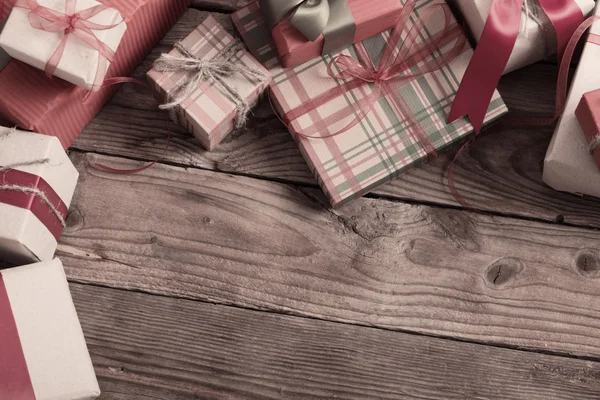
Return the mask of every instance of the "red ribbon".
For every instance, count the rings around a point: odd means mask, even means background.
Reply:
[[[22,347],[18,331],[3,278],[0,272],[0,384],[0,399],[23,400],[36,400],[34,391]]]
[[[120,25],[123,21],[110,25],[97,24],[89,20],[102,12],[111,8],[105,5],[98,5],[75,13],[77,0],[66,0],[65,14],[39,5],[37,0],[17,0],[15,7],[23,8],[29,10],[28,17],[31,26],[37,29],[49,32],[63,32],[63,37],[59,45],[46,64],[45,72],[48,77],[52,77],[61,60],[65,50],[67,41],[71,34],[90,47],[98,51],[100,55],[96,74],[93,86],[93,91],[98,90],[101,86],[108,62],[113,62],[115,54],[112,49],[95,36],[93,30],[110,30]]]
[[[402,105],[396,98],[399,86],[439,69],[446,65],[464,51],[466,39],[461,27],[453,21],[452,13],[446,4],[437,4],[429,7],[411,24],[410,17],[416,6],[415,1],[410,1],[405,6],[398,22],[385,46],[383,55],[378,68],[375,67],[365,48],[358,44],[356,48],[362,62],[345,55],[339,55],[329,62],[328,73],[331,78],[345,80],[344,83],[306,103],[286,113],[283,118],[290,131],[298,136],[310,139],[322,139],[334,137],[348,131],[369,114],[380,97],[385,96],[402,117],[406,119],[409,133],[416,143],[420,143],[430,156],[436,156],[437,152],[424,130],[408,107]],[[368,96],[357,101],[358,111],[355,118],[341,130],[325,136],[313,136],[304,132],[300,132],[290,127],[291,122],[336,98],[364,85],[373,85],[372,92]],[[426,41],[419,42],[420,35],[425,28],[425,21],[434,16],[435,11],[443,11],[444,29]],[[442,59],[432,56],[434,52],[442,52]],[[443,48],[454,41],[455,43],[450,50]],[[403,35],[405,26],[412,26],[407,33]],[[402,46],[398,48],[399,44],[403,39]]]
[[[58,212],[63,221],[66,220],[68,211],[67,206],[53,189],[42,177],[26,172],[13,169],[9,169],[0,173],[0,203],[7,204],[27,210],[31,211],[58,241],[63,230],[63,226],[61,221],[41,196],[35,193],[25,192],[15,189],[3,189],[1,186],[13,186],[32,189],[41,191]]]
[[[454,101],[449,117],[450,123],[468,114],[477,134],[481,129],[492,97],[511,55],[519,33],[523,0],[494,0],[492,7],[474,55],[468,67]],[[570,38],[577,27],[584,19],[583,13],[574,0],[538,0],[542,8],[552,23],[557,35],[558,53],[560,57],[565,49]]]

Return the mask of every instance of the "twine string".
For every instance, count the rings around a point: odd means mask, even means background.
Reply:
[[[225,79],[239,72],[248,78],[263,82],[268,78],[264,73],[256,69],[250,68],[236,61],[237,54],[243,50],[243,45],[239,40],[235,40],[216,56],[209,60],[200,59],[181,43],[176,43],[175,48],[181,55],[162,54],[160,58],[156,60],[154,66],[156,70],[163,73],[176,72],[185,72],[185,77],[179,81],[167,99],[167,103],[161,105],[160,109],[169,111],[173,119],[178,121],[177,110],[185,100],[189,98],[198,87],[200,82],[214,80],[226,93],[235,105],[234,129],[240,129],[245,126],[251,107],[238,90],[229,84]]]

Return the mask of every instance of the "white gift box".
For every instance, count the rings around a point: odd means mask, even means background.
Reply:
[[[12,57],[41,70],[45,70],[46,65],[61,42],[64,36],[64,32],[49,32],[34,28],[29,21],[28,16],[29,10],[22,8],[15,7],[12,11],[0,36],[0,46]],[[83,88],[92,90],[97,72],[103,77],[106,73],[110,64],[106,62],[104,71],[98,71],[100,53],[76,37],[72,33],[67,40],[65,49],[54,75]],[[114,51],[116,51],[127,28],[126,23],[122,22],[114,28],[105,30],[92,30],[96,37]],[[91,22],[109,26],[124,21],[119,11],[113,8],[108,8],[88,20]],[[66,0],[36,0],[42,6],[64,14]],[[91,8],[102,3],[92,0],[76,0],[76,12]]]
[[[524,13],[521,21],[522,25],[526,20],[526,26],[522,26],[516,43],[504,73],[508,73],[539,61],[543,60],[549,56],[556,54],[556,40],[551,22],[540,9],[538,21],[532,18],[525,18]],[[489,0],[457,0],[458,7],[467,23],[476,40],[479,41],[492,6],[493,2]],[[585,17],[593,10],[595,4],[593,0],[574,0],[582,11]]]
[[[72,299],[61,261],[56,260],[19,267],[0,270],[0,398],[4,400],[14,399],[33,400],[93,400],[101,394],[94,370]]]
[[[574,78],[571,87],[570,92],[563,115],[559,121],[545,158],[543,177],[545,183],[557,190],[600,197],[600,173],[593,157],[589,150],[589,144],[575,115],[575,111],[582,97],[586,93],[600,88],[600,75],[598,71],[598,63],[600,59],[600,45],[593,43],[586,43]],[[600,35],[600,22],[596,22],[590,30],[590,34]],[[595,11],[595,16],[600,16],[600,2]]]
[[[0,168],[7,167],[15,171],[21,171],[39,177],[45,181],[68,209],[75,189],[79,175],[57,138],[39,134],[0,127]],[[0,257],[0,261],[15,265],[22,265],[40,261],[48,261],[52,259],[57,246],[57,239],[44,222],[44,218],[49,218],[40,214],[36,215],[33,208],[27,209],[0,200]],[[0,171],[0,195],[14,195],[15,190],[9,190],[15,185],[14,176],[19,172]],[[44,192],[47,198],[51,200],[53,195],[40,184],[34,185]],[[41,212],[52,213],[50,207],[44,207]],[[37,195],[29,193],[32,199]],[[58,201],[51,201],[56,206]],[[57,218],[53,213],[50,218]],[[29,183],[25,187],[32,187]]]

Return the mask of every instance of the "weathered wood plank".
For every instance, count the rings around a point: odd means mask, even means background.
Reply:
[[[597,399],[600,394],[600,363],[457,342],[376,329],[287,316],[83,285],[72,284],[71,288],[103,392],[100,400],[195,399],[387,399],[408,398],[431,399]]]
[[[245,6],[254,0],[192,0],[192,6],[199,9],[210,10],[218,10],[224,12],[231,12],[239,9]]]
[[[557,219],[568,223],[600,227],[600,201],[555,192],[541,182],[542,162],[553,128],[508,130],[482,136],[473,148],[462,156],[455,171],[457,185],[466,199],[473,205],[489,211],[553,221]],[[267,104],[262,104],[250,122],[246,132],[229,139],[213,152],[205,152],[196,140],[181,127],[174,127],[173,141],[164,158],[167,162],[314,185],[315,181],[287,131],[275,117]],[[166,143],[164,114],[156,110],[156,103],[144,89],[125,86],[92,123],[74,145],[78,149],[143,159],[155,159],[161,155]],[[556,73],[556,66],[539,64],[506,76],[501,83],[501,92],[512,110],[549,114],[552,110],[552,82]],[[453,157],[451,153],[405,175],[374,193],[406,200],[457,206],[456,202],[449,192],[444,175],[447,166]],[[181,38],[206,16],[205,12],[190,9],[182,19],[138,70],[136,76],[141,78],[161,52],[169,50],[175,41]],[[214,14],[228,29],[233,30],[227,15]]]
[[[75,281],[294,314],[346,322],[581,355],[600,357],[600,232],[531,221],[482,215],[454,210],[362,198],[336,213],[322,207],[325,201],[320,192],[261,180],[200,170],[158,165],[138,175],[124,176],[102,172],[93,166],[98,162],[126,169],[139,164],[127,160],[87,154],[71,155],[81,177],[58,253],[66,264],[70,278]]]

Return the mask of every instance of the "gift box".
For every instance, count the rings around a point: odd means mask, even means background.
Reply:
[[[322,34],[314,41],[309,40],[292,25],[287,17],[273,27],[272,34],[282,65],[286,67],[295,66],[318,57],[324,54],[341,50],[353,43],[359,42],[391,28],[395,25],[402,9],[402,5],[399,0],[379,0],[374,8],[372,0],[343,0],[350,12],[349,18],[354,21],[354,29],[347,33],[349,39],[340,41],[342,47],[333,45],[330,49],[324,48],[326,41],[326,37]],[[271,0],[260,0],[259,2],[263,8],[270,3],[278,3]],[[330,13],[338,12],[332,6]],[[341,29],[337,25],[335,29]],[[335,37],[333,41],[339,41]],[[325,0],[320,3],[328,2]]]
[[[51,74],[88,90],[97,90],[103,81],[110,64],[110,60],[116,51],[127,28],[124,18],[117,9],[105,6],[93,0],[19,0],[13,9],[0,36],[0,46],[12,57],[43,71],[52,68]],[[46,24],[61,24],[62,30],[43,28],[42,22]],[[68,19],[72,15],[79,15],[79,21],[70,23]],[[90,40],[81,40],[86,34]],[[61,46],[65,46],[62,52],[57,51]],[[99,28],[91,31],[88,27]],[[101,12],[90,12],[95,9]]]
[[[83,334],[70,293],[68,283],[60,259],[2,270],[0,274],[0,399],[7,400],[91,400],[100,396],[100,391]]]
[[[600,169],[600,89],[584,94],[575,112],[576,117],[581,127],[589,145],[589,150],[593,156],[597,165]]]
[[[166,104],[162,108],[170,109],[171,118],[185,126],[207,149],[211,150],[222,141],[226,135],[243,125],[246,113],[254,106],[271,81],[271,74],[258,61],[247,52],[242,43],[232,37],[213,17],[209,17],[183,40],[167,55],[163,55],[157,60],[153,69],[148,72],[149,80],[159,101]],[[190,71],[189,65],[204,66]]]
[[[23,265],[40,260],[47,261],[52,259],[61,233],[65,225],[68,209],[77,183],[78,173],[63,149],[57,138],[43,135],[0,127],[0,222],[0,261],[15,265]]]
[[[536,0],[526,0],[529,6],[523,9],[519,34],[504,73],[508,73],[523,67],[548,58],[557,53],[557,45],[555,32],[550,19],[546,16]],[[492,6],[493,1],[487,0],[457,0],[457,6],[468,25],[477,42],[481,37]],[[594,8],[594,0],[573,0],[581,10],[583,16],[587,16]]]
[[[44,72],[14,59],[0,73],[0,118],[26,129],[44,134],[58,137],[65,149],[70,145],[116,91],[118,86],[105,87],[91,94],[83,101],[89,91],[60,79],[49,79]],[[191,0],[101,0],[102,4],[117,9],[127,22],[127,28],[105,78],[129,76],[181,15],[189,5]],[[0,19],[5,18],[16,0],[0,0],[5,7]]]
[[[294,135],[302,154],[334,207],[340,206],[365,194],[402,173],[426,161],[432,156],[463,140],[474,131],[468,119],[462,118],[451,124],[446,124],[449,108],[473,51],[468,45],[461,45],[459,54],[446,65],[441,62],[442,58],[438,51],[429,51],[424,41],[443,32],[444,21],[451,23],[457,39],[466,41],[451,12],[444,14],[447,20],[438,15],[424,22],[423,29],[412,29],[429,7],[446,6],[443,1],[428,0],[419,2],[406,27],[413,33],[415,44],[427,58],[411,68],[416,71],[421,64],[440,62],[439,68],[416,79],[406,79],[391,92],[378,98],[364,118],[347,130],[342,129],[362,113],[359,102],[370,97],[375,89],[374,85],[357,83],[357,88],[344,90],[349,84],[347,80],[331,78],[328,68],[340,54],[355,59],[376,63],[381,59],[386,45],[396,31],[383,33],[355,45],[336,55],[325,56],[290,69],[282,68],[274,57],[276,53],[267,28],[263,21],[258,4],[254,3],[233,14],[233,21],[251,51],[272,73],[271,95],[281,115],[292,113],[299,107],[316,99],[328,98],[320,106],[290,123],[290,130],[316,137],[310,138]],[[489,122],[507,113],[507,108],[496,91],[484,121]],[[400,43],[399,48],[403,53],[410,45]]]
[[[596,89],[600,89],[600,76],[598,72],[598,61],[600,57],[600,22],[595,22],[592,26],[574,77],[563,114],[557,125],[554,135],[551,141],[545,158],[543,176],[543,181],[556,190],[600,197],[600,172],[590,151],[590,144],[581,125],[577,119],[575,112],[585,94]],[[594,14],[600,17],[600,3],[595,9]]]

